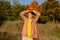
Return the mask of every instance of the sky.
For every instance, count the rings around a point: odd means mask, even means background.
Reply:
[[[21,0],[20,1],[20,3],[23,4],[32,4],[30,3],[34,1],[32,0],[23,0],[25,1]],[[44,2],[44,0],[43,0],[35,0],[40,4]]]
[[[32,4],[30,3],[34,1],[32,0],[19,0],[17,1],[21,4],[26,4],[24,5],[30,4]],[[44,2],[44,0],[43,0],[35,0],[40,4]],[[11,4],[13,3],[13,0],[10,0]]]
[[[30,4],[32,4],[30,3],[34,1],[32,0],[19,0],[17,1],[21,4],[26,4],[24,5]],[[35,0],[37,1],[39,5],[43,3],[43,2],[47,0]],[[13,3],[13,0],[10,0],[11,4]],[[60,3],[60,0],[59,1]]]

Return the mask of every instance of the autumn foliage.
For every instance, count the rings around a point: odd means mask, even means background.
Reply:
[[[33,10],[33,9],[40,12],[41,15],[38,21],[40,23],[53,22],[60,22],[59,19],[60,21],[60,3],[58,1],[54,0],[48,0],[46,1],[40,5],[40,3],[39,5],[37,1],[33,1],[30,5],[22,5],[18,3],[18,2],[13,5],[10,5],[12,4],[8,1],[0,1],[0,22],[5,21],[12,21],[21,20],[20,17],[20,15],[19,15],[21,11],[26,10],[27,10],[29,6],[30,6],[29,10]],[[32,6],[32,7],[31,8],[31,6]]]

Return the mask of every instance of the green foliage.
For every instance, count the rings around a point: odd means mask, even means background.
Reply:
[[[0,1],[0,23],[3,21],[7,21],[5,20],[9,21],[20,20],[20,12],[27,9],[27,5],[22,5],[17,3],[19,2],[15,3],[15,5],[11,5],[10,2],[6,1]],[[41,15],[39,21],[42,22],[49,22],[47,21],[56,22],[54,21],[60,22],[60,3],[58,1],[54,0],[48,0],[44,2],[42,6],[43,6],[42,10],[41,11]],[[33,3],[37,4],[35,5],[37,9],[40,10],[39,7],[39,5],[35,2],[32,3],[35,4]],[[34,6],[34,5],[33,4],[33,6]],[[36,6],[36,5],[37,5],[38,6]]]
[[[47,0],[49,1],[45,1],[43,4],[45,5],[42,6],[44,6],[41,12],[41,16],[42,15],[44,18],[41,19],[43,20],[40,21],[45,20],[43,19],[45,18],[46,21],[47,21],[50,20],[48,21],[55,22],[57,20],[59,23],[58,19],[59,21],[60,17],[59,14],[60,16],[60,10],[59,12],[60,9],[59,2],[55,0]],[[46,19],[47,18],[49,19],[47,20]],[[47,16],[46,18],[45,17],[45,16]]]
[[[9,21],[16,20],[20,20],[20,15],[19,15],[21,11],[25,10],[25,7],[27,6],[19,4],[13,5],[10,4],[10,2],[4,1],[0,1],[0,21],[4,20],[2,21],[7,20],[11,20]]]
[[[40,19],[40,23],[45,23],[49,21],[49,17],[47,16],[41,16]]]
[[[0,25],[2,21],[6,20],[10,9],[10,3],[8,2],[0,1]]]

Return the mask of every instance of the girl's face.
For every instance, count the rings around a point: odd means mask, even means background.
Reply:
[[[30,13],[28,13],[28,18],[32,18],[33,15]]]

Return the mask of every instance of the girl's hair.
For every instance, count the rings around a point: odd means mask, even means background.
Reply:
[[[35,15],[34,12],[31,12],[32,15]]]
[[[31,14],[33,15],[33,19],[35,15],[34,12],[31,12]],[[28,19],[28,14],[26,14],[25,15]],[[29,13],[29,12],[28,11],[28,13]]]
[[[32,16],[33,14],[32,18],[35,18],[36,13],[35,15],[34,12],[31,12]]]

